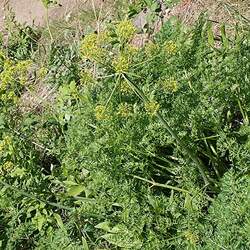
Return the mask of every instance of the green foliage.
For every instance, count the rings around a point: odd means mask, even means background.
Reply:
[[[227,249],[249,249],[250,246],[249,241],[249,228],[250,216],[249,211],[250,207],[249,200],[249,176],[240,177],[236,176],[234,172],[230,171],[224,176],[222,183],[222,191],[214,203],[209,209],[209,216],[205,219],[207,219],[206,226],[204,231],[206,242],[206,247],[203,249],[211,249],[215,246],[220,247],[222,246]],[[213,230],[211,225],[214,225]]]
[[[7,30],[9,34],[8,39],[8,43],[7,52],[10,58],[16,59],[19,60],[25,60],[31,58],[32,54],[38,49],[38,41],[41,35],[39,31],[28,26],[24,26],[20,24],[13,20],[9,20],[7,27]]]
[[[0,59],[0,109],[0,236],[1,249],[141,249],[145,250],[160,249],[249,249],[249,173],[250,135],[249,122],[250,92],[249,33],[238,28],[234,40],[230,39],[223,25],[221,29],[221,41],[217,43],[214,39],[210,23],[202,17],[194,28],[188,29],[175,20],[168,21],[153,40],[142,48],[134,48],[130,43],[136,30],[128,20],[109,25],[106,30],[98,34],[87,34],[79,44],[69,45],[52,43],[44,65],[40,68],[34,55],[25,52],[19,58],[19,44],[14,50],[10,42],[8,49],[1,46]],[[56,88],[56,96],[50,108],[41,113],[22,112],[21,99],[26,89],[26,84],[37,75]],[[12,102],[2,99],[11,92]],[[24,38],[20,35],[16,40],[17,44]]]
[[[45,8],[49,8],[51,5],[55,5],[59,2],[56,0],[41,0]]]

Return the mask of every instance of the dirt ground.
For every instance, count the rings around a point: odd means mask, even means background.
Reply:
[[[201,12],[208,11],[210,18],[217,22],[221,22],[230,23],[234,18],[232,20],[232,13],[234,16],[234,7],[249,20],[250,16],[250,0],[244,0],[240,1],[236,0],[225,0],[221,1],[215,0],[182,0],[179,4],[172,9],[167,10],[164,16],[164,21],[165,21],[172,16],[179,16],[181,20],[186,23],[193,23],[198,17]],[[43,0],[0,0],[0,31],[3,27],[4,19],[8,12],[8,10],[12,10],[15,14],[17,22],[24,23],[30,25],[43,26],[45,23],[45,9],[41,1]],[[95,7],[98,9],[102,3],[107,3],[108,1],[111,7],[111,2],[115,2],[115,0],[110,1],[108,0],[57,0],[61,4],[49,9],[49,20],[58,20],[69,17],[73,13],[79,12],[79,10],[90,9],[94,3]],[[230,8],[225,4],[230,2]]]
[[[45,24],[45,9],[41,1],[42,0],[0,0],[0,28],[4,27],[3,26],[4,19],[8,12],[8,10],[12,10],[15,14],[16,20],[21,23],[26,23],[29,25],[34,25],[41,26]],[[64,18],[68,16],[73,12],[82,8],[92,8],[92,0],[61,0],[57,2],[61,3],[60,4],[49,9],[49,16],[50,20],[57,20],[61,18]],[[95,1],[95,5],[100,4],[101,0]]]
[[[172,9],[166,16],[165,14],[165,19],[167,19],[171,16],[178,16],[184,23],[191,24],[195,22],[198,18],[201,13],[206,13],[208,18],[216,22],[229,24],[233,24],[236,20],[243,19],[246,21],[250,18],[250,0],[245,0],[240,1],[236,0],[225,0],[221,1],[215,0],[184,0]]]

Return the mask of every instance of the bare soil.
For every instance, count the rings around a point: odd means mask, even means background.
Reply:
[[[46,21],[45,16],[46,18],[46,10],[43,5],[41,0],[0,0],[0,29],[3,28],[4,19],[6,15],[8,15],[9,10],[14,12],[16,21],[21,23],[25,23],[29,25],[42,26],[44,25]],[[58,5],[52,6],[54,7],[49,8],[49,20],[59,20],[68,16],[74,12],[78,11],[82,9],[92,8],[92,0],[60,0]],[[102,0],[95,0],[93,1],[96,6],[99,6]]]
[[[184,23],[189,24],[193,24],[198,18],[201,13],[206,13],[209,19],[217,23],[234,24],[237,20],[242,19],[246,21],[250,18],[250,0],[182,0],[181,3],[176,6],[167,13],[164,18],[166,20],[172,16],[178,16]]]
[[[207,11],[209,16],[215,21],[223,22],[227,23],[232,21],[232,16],[235,10],[245,17],[250,18],[250,0],[220,0],[222,1],[214,0],[182,0],[181,3],[176,6],[172,9],[167,9],[164,17],[165,21],[172,16],[177,16],[184,21],[183,22],[192,24],[198,17],[201,12]],[[41,0],[0,0],[0,31],[3,27],[4,19],[10,9],[14,12],[16,20],[21,23],[25,23],[29,25],[43,26],[45,23],[45,18],[46,12]],[[49,16],[50,20],[59,20],[63,18],[66,18],[73,13],[79,12],[79,10],[84,10],[92,8],[93,2],[97,9],[98,9],[102,3],[112,2],[108,0],[58,0],[60,4],[49,9]]]

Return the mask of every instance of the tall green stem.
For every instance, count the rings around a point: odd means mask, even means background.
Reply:
[[[51,28],[50,30],[49,18],[49,14],[48,7],[46,7],[46,16],[45,14],[47,28],[48,30],[51,41],[52,44],[54,40],[54,39],[52,35]]]
[[[141,176],[131,175],[135,178],[141,180],[150,184],[153,186],[165,188],[172,190],[174,190],[180,192],[186,193],[190,193],[190,192],[184,189],[183,189],[176,187],[166,184],[158,183],[154,181],[151,181],[147,179],[140,177]]]

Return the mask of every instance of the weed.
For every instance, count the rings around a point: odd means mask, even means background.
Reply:
[[[238,28],[236,39],[230,39],[222,25],[220,43],[216,45],[210,23],[202,16],[195,27],[188,28],[170,19],[144,48],[135,48],[129,43],[137,31],[129,19],[108,23],[107,28],[86,34],[80,41],[75,39],[73,45],[67,45],[54,38],[46,52],[42,66],[36,58],[39,52],[38,40],[30,40],[20,31],[5,48],[1,43],[0,54],[0,240],[1,249],[160,249],[249,249],[249,171],[250,137],[249,120],[250,90],[249,35],[247,30]],[[20,113],[20,98],[35,81],[43,81],[53,86],[56,93],[54,102],[42,113]],[[139,1],[136,6],[136,11],[145,6],[145,2]],[[44,6],[48,8],[49,0]]]

